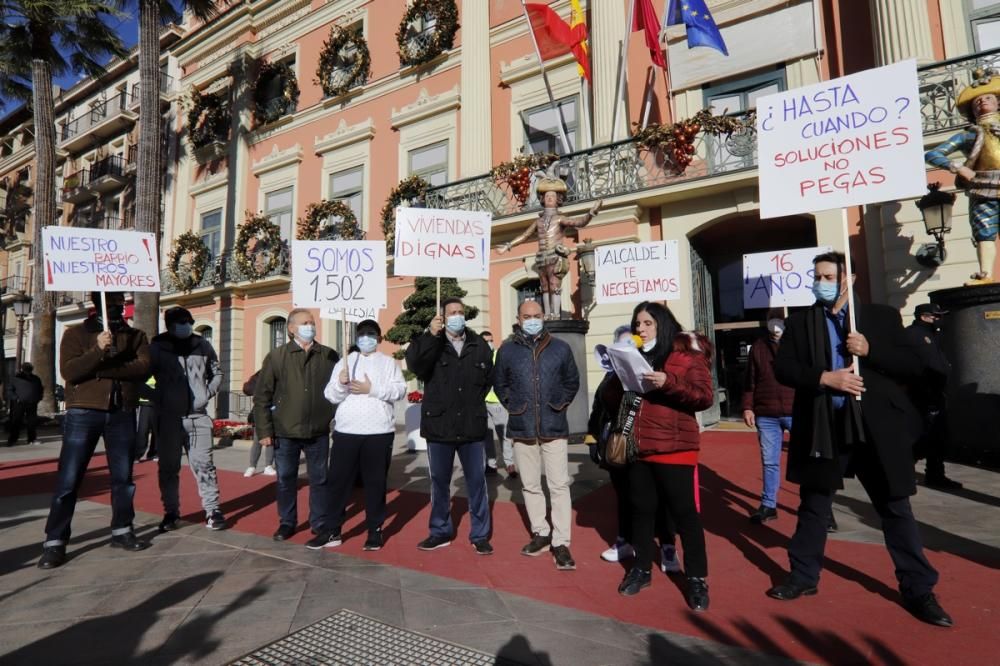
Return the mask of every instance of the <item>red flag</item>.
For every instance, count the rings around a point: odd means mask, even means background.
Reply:
[[[584,44],[588,37],[586,25],[582,23],[571,26],[546,4],[526,3],[525,7],[542,61],[547,60],[572,52],[577,61],[584,70],[585,79],[590,80],[590,68]]]
[[[650,0],[633,0],[636,4],[633,21],[632,31],[644,31],[645,44],[649,49],[652,62],[666,71],[666,61],[659,40],[660,23]]]

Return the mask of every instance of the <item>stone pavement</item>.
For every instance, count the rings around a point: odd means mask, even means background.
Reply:
[[[240,530],[212,532],[195,523],[173,534],[155,535],[159,514],[138,513],[136,522],[139,533],[154,538],[154,547],[136,555],[107,548],[109,507],[101,502],[79,502],[68,565],[47,573],[35,568],[51,489],[42,487],[12,496],[0,487],[0,664],[224,664],[346,609],[393,627],[493,655],[497,664],[653,664],[792,663],[777,637],[759,636],[739,641],[719,630],[717,638],[669,632],[618,619],[619,611],[585,612],[566,603],[546,603],[510,591],[338,552],[311,552],[296,544],[276,544],[267,537]],[[1000,501],[994,472],[952,465],[948,472],[970,488],[958,494],[922,492],[913,500],[929,551],[941,551],[974,563],[993,575],[1000,566]],[[881,535],[859,488],[853,483],[836,501],[841,530],[835,539],[850,544],[880,543]],[[58,454],[58,437],[52,432],[39,447],[0,448],[0,470],[25,475]],[[392,471],[393,487],[419,492],[426,490],[426,466],[421,457],[401,452],[398,443]],[[575,495],[578,500],[603,483],[602,473],[575,457]],[[241,472],[247,464],[244,449],[216,450],[219,469]],[[515,483],[500,481],[490,484],[498,502],[521,501]],[[891,622],[902,622],[914,636],[942,630],[924,627],[892,608]],[[888,651],[880,654],[883,663],[922,663]],[[658,601],[645,592],[636,598],[655,608]],[[578,559],[597,556],[574,549]],[[952,663],[970,663],[956,652]],[[975,583],[990,586],[997,576]],[[941,586],[958,584],[944,576]],[[672,606],[684,603],[670,596]]]

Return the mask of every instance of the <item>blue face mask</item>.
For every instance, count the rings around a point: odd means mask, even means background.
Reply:
[[[463,314],[457,314],[446,317],[446,327],[448,331],[454,335],[459,335],[465,329],[465,319]]]
[[[314,339],[316,331],[315,330],[315,326],[311,325],[299,325],[297,332],[297,336],[301,339],[306,342],[310,342]]]
[[[356,343],[360,351],[364,354],[370,354],[376,350],[378,343],[377,337],[365,335],[357,338]]]
[[[524,333],[530,336],[535,336],[542,332],[544,325],[543,319],[533,318],[532,319],[528,319],[521,323],[521,327]]]
[[[170,327],[170,333],[175,337],[181,339],[189,338],[193,332],[193,325],[189,323],[185,323],[181,324],[175,324]]]
[[[836,283],[817,281],[813,283],[812,291],[817,301],[825,305],[831,305],[835,303],[840,294],[840,289]]]

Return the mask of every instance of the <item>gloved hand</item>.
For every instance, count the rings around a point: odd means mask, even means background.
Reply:
[[[592,461],[596,464],[600,465],[600,460],[596,443],[588,444],[589,455]]]

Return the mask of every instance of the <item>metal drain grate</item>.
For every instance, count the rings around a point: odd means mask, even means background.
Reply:
[[[335,665],[422,666],[492,666],[498,662],[494,656],[390,625],[344,609],[262,648],[234,662],[235,666]]]

